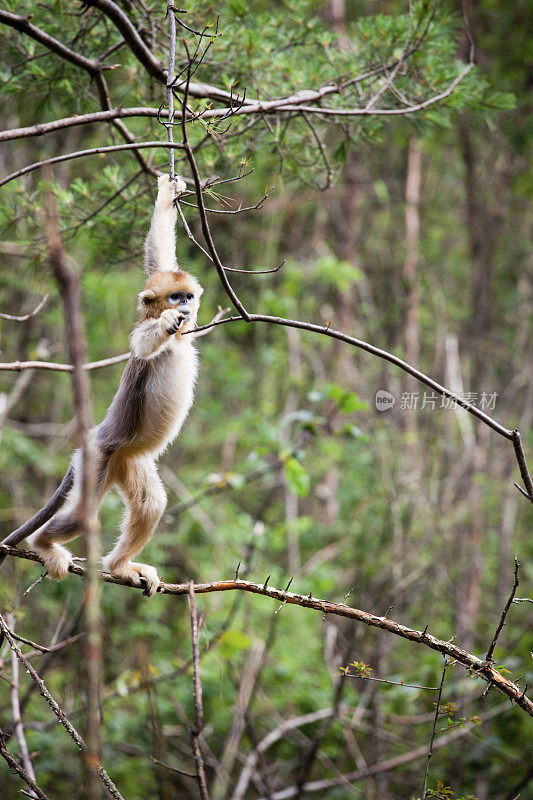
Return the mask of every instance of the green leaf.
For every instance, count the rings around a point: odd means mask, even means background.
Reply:
[[[290,489],[300,497],[304,497],[308,494],[310,487],[310,476],[301,463],[295,458],[291,456],[287,460],[285,464],[285,476]]]
[[[227,630],[222,635],[220,639],[220,645],[219,650],[224,657],[228,658],[249,647],[251,642],[249,637],[246,634],[239,630]]]

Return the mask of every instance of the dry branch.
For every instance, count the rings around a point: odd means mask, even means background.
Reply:
[[[200,738],[204,725],[204,719],[202,697],[202,689],[200,671],[198,616],[195,599],[195,589],[193,581],[187,584],[187,590],[189,601],[193,671],[194,702],[195,710],[195,720],[191,728],[192,749],[196,765],[196,772],[200,793],[202,800],[209,800],[209,793],[207,785],[203,756],[200,745]]]
[[[501,617],[497,626],[490,645],[485,658],[487,662],[492,662],[497,641],[505,623],[506,618],[510,608],[514,600],[519,583],[519,564],[516,556],[515,555],[514,572],[514,579],[513,586],[505,606],[502,612]]]
[[[18,316],[0,312],[0,318],[10,321],[20,322],[24,322],[37,315],[47,302],[49,296],[50,295],[46,294],[33,311],[23,315]]]
[[[36,685],[49,706],[78,748],[86,756],[88,752],[87,747],[82,737],[70,722],[47,688],[44,682],[28,660],[22,653],[15,640],[12,636],[10,630],[1,614],[0,617],[0,628],[17,658]],[[97,772],[105,788],[111,797],[115,800],[125,800],[101,764],[97,764]]]
[[[514,683],[506,678],[490,663],[460,648],[452,642],[441,640],[425,631],[412,629],[387,617],[379,616],[366,611],[350,607],[344,604],[327,601],[308,595],[297,594],[272,587],[267,583],[263,584],[237,579],[194,584],[194,593],[199,594],[227,591],[242,591],[265,596],[289,605],[295,605],[316,610],[324,614],[331,614],[355,620],[368,626],[381,629],[414,643],[420,644],[455,660],[467,669],[473,677],[478,677],[490,683],[533,717],[533,701]],[[189,595],[190,583],[175,584],[162,582],[158,589],[159,593],[173,595]],[[0,544],[0,552],[10,555],[42,563],[36,553]],[[103,572],[100,576],[104,582],[140,589],[130,582]],[[68,570],[73,574],[84,577],[87,570],[77,565],[72,565]]]
[[[28,165],[9,175],[0,181],[0,187],[4,186],[12,180],[43,167],[87,156],[129,150],[152,148],[163,148],[173,147],[179,149],[184,149],[181,144],[171,144],[164,142],[150,141],[152,142],[136,142],[123,144],[90,148],[75,152],[65,154],[47,159]]]
[[[427,747],[424,745],[391,758],[336,777],[329,778],[307,782],[303,787],[306,793],[323,792],[341,784],[353,783],[359,781],[388,772],[394,771],[406,764],[411,763],[427,755]],[[442,735],[434,740],[433,750],[435,750],[447,745],[467,735],[476,725],[468,723],[463,726]],[[264,797],[257,798],[257,800],[288,800],[296,795],[298,788],[294,785],[271,793],[268,798]],[[502,704],[488,711],[484,716],[484,722],[506,711],[507,706]],[[230,800],[241,800],[241,795],[235,792]],[[515,794],[512,800],[517,800]]]
[[[10,768],[18,774],[40,800],[49,800],[48,796],[44,793],[19,763],[9,752],[6,745],[5,738],[1,730],[0,731],[0,754],[5,760]]]

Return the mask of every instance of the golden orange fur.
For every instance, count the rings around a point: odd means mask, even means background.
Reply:
[[[164,310],[174,308],[167,299],[169,295],[175,292],[191,292],[196,295],[201,294],[202,290],[197,280],[189,273],[181,269],[173,271],[158,271],[152,274],[146,282],[143,290],[139,296],[140,302],[139,309],[141,313],[141,322],[147,319],[159,318]]]

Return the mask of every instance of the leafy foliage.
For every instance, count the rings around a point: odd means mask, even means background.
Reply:
[[[343,601],[380,615],[389,615],[484,655],[512,582],[512,555],[519,548],[524,596],[531,596],[531,512],[511,485],[518,477],[509,445],[450,409],[420,409],[410,418],[400,407],[401,393],[420,390],[391,366],[325,337],[240,322],[220,326],[198,343],[202,366],[195,408],[178,442],[161,460],[170,507],[145,556],[167,580],[214,580],[239,574],[285,587],[292,575],[294,590]],[[230,278],[249,309],[328,324],[404,356],[409,283],[404,274],[406,162],[410,143],[420,141],[422,160],[418,278],[420,367],[445,384],[451,380],[450,336],[458,341],[458,371],[466,392],[497,391],[496,418],[506,425],[525,427],[531,418],[531,272],[527,254],[532,188],[525,108],[527,87],[520,5],[484,0],[476,6],[474,32],[481,44],[480,63],[443,102],[406,117],[360,116],[336,124],[318,118],[313,124],[325,148],[334,184],[320,193],[328,169],[306,118],[261,118],[253,127],[246,115],[222,122],[199,120],[188,127],[203,176],[230,177],[251,166],[255,172],[241,181],[212,188],[208,203],[219,212],[253,204],[273,185],[269,200],[257,213],[209,216],[223,263],[252,270],[287,261],[277,273]],[[197,29],[220,18],[220,32],[194,79],[267,100],[364,73],[398,58],[407,41],[420,42],[390,91],[383,71],[323,103],[333,108],[362,107],[381,89],[376,109],[418,102],[442,92],[466,65],[457,55],[461,33],[455,4],[398,4],[352,3],[342,32],[335,31],[324,3],[224,0],[220,3],[190,0],[185,19]],[[333,707],[340,665],[350,663],[373,677],[436,686],[443,668],[437,654],[371,630],[286,605],[278,612],[269,599],[225,594],[202,596],[201,655],[209,778],[215,780],[235,716],[237,694],[258,646],[264,648],[240,743],[242,760],[282,721]],[[183,797],[192,785],[154,767],[150,754],[188,771],[189,725],[193,716],[188,613],[178,599],[160,595],[149,603],[137,593],[106,585],[104,593],[105,637],[104,764],[127,799]],[[153,201],[153,184],[129,151],[66,162],[53,175],[65,246],[81,272],[89,358],[95,360],[125,352],[141,284],[142,243]],[[310,779],[329,778],[428,744],[436,695],[402,686],[343,680],[339,716],[322,730],[322,720],[294,729],[264,753],[261,778],[272,792],[292,785],[316,735],[325,730]],[[456,668],[445,687],[438,737],[479,726],[433,754],[429,797],[504,799],[521,780],[532,751],[527,719],[490,693],[482,702],[479,681]],[[0,201],[0,311],[23,314],[46,291],[52,295],[43,312],[22,325],[0,320],[2,360],[67,360],[62,306],[50,276],[40,219],[43,185],[37,172],[4,187]],[[0,524],[5,535],[51,496],[72,450],[72,401],[68,375],[35,371],[23,395],[6,416],[1,439]],[[2,26],[2,128],[34,124],[99,109],[98,89],[88,74],[15,31]],[[19,593],[39,575],[31,563],[16,563],[2,573],[3,605],[17,607],[17,631],[45,644],[75,618],[84,596],[80,581],[43,582],[19,603]],[[88,58],[98,57],[122,38],[95,10],[69,1],[36,5],[9,1],[3,4]],[[23,714],[40,784],[53,798],[76,797],[78,758],[34,691]],[[122,140],[110,125],[100,123],[10,143],[6,171],[61,153]],[[111,53],[105,73],[113,106],[158,108],[165,88],[148,76],[127,46]],[[532,684],[530,652],[532,644],[526,603],[512,606],[499,652],[512,679]],[[84,704],[77,643],[56,652],[45,678],[73,719]],[[419,760],[349,786],[355,797],[419,797],[423,767]],[[228,303],[212,266],[182,233],[178,246],[180,259],[204,284],[202,322]],[[163,3],[120,3],[162,64],[168,57]],[[122,365],[91,372],[95,420],[101,420],[119,382]],[[103,541],[109,545],[121,518],[121,501],[112,494],[102,508]],[[472,334],[471,322],[481,311],[479,286],[490,284],[491,313],[482,337]],[[156,119],[131,118],[127,127],[146,142],[165,136]],[[394,393],[397,405],[385,414],[375,410],[375,393],[382,388]],[[1,763],[0,781],[8,799],[18,796],[18,779]],[[0,372],[1,410],[19,376]],[[474,151],[475,207],[469,206],[468,142]],[[2,689],[2,729],[10,723],[7,683]],[[195,236],[201,239],[197,211],[183,206]],[[347,796],[342,784],[319,792],[329,800]],[[479,282],[475,246],[488,242]],[[148,156],[153,167],[167,169],[164,150]],[[237,760],[230,775],[233,787],[244,763]],[[195,98],[198,111],[214,103]],[[262,795],[252,784],[245,798]]]

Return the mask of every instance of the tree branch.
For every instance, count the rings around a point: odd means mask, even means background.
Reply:
[[[18,660],[24,667],[34,682],[39,688],[41,694],[44,698],[49,706],[78,748],[85,756],[88,752],[87,747],[82,737],[69,721],[64,713],[47,688],[44,682],[28,660],[22,653],[12,636],[8,626],[0,614],[0,629],[4,635],[15,654]],[[117,800],[125,800],[101,764],[97,763],[96,770],[101,779],[103,784],[110,796]]]
[[[492,662],[495,648],[497,641],[505,623],[506,617],[515,597],[516,592],[519,585],[519,564],[516,556],[515,555],[514,570],[514,581],[512,589],[501,616],[485,658],[487,662]]]
[[[188,583],[188,594],[190,615],[194,694],[195,720],[191,728],[192,749],[196,765],[196,772],[200,793],[202,800],[210,800],[207,786],[203,756],[200,745],[200,738],[204,725],[204,720],[199,658],[199,641],[198,618],[195,597],[194,581]]]
[[[178,149],[183,149],[183,145],[176,143],[172,145],[167,142],[134,142],[118,145],[106,146],[91,148],[46,159],[42,161],[31,164],[9,175],[0,182],[0,188],[15,179],[45,166],[91,155],[128,150],[152,148],[165,148],[172,147]]]
[[[454,659],[468,670],[473,677],[477,677],[489,682],[533,717],[533,702],[517,685],[506,678],[489,663],[458,647],[450,641],[441,640],[425,631],[421,632],[403,625],[387,617],[380,616],[339,603],[322,600],[311,595],[302,595],[278,589],[271,586],[238,579],[194,584],[194,593],[199,594],[227,591],[241,591],[266,596],[289,605],[295,605],[316,610],[324,614],[331,614],[355,620],[368,626],[381,629],[414,643],[423,645],[435,651]],[[189,595],[190,583],[175,584],[162,582],[158,588],[158,593],[174,595]],[[0,544],[0,553],[43,563],[36,553]],[[101,579],[105,582],[125,586],[135,589],[141,589],[125,579],[102,572]],[[83,567],[72,564],[68,572],[83,577],[87,572]]]
[[[72,50],[60,42],[31,23],[28,18],[0,9],[0,23],[6,24],[42,44],[49,50],[62,58],[94,75],[100,70],[100,64],[98,60],[94,59],[90,59]]]
[[[5,313],[0,313],[0,318],[10,321],[20,322],[24,322],[37,315],[47,302],[49,296],[50,295],[46,294],[33,311],[21,316],[12,315]]]

